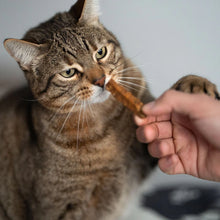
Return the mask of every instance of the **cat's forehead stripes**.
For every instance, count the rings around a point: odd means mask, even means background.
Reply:
[[[85,38],[82,38],[82,42],[84,43],[85,47],[87,50],[88,52],[90,49],[90,47],[88,43]]]
[[[64,29],[64,30],[57,32],[54,36],[54,41],[58,43],[58,45],[65,48],[66,50],[71,49],[76,52],[76,49],[80,49],[78,48],[84,49],[88,51],[90,50],[91,46],[88,41],[85,40],[85,37],[84,37],[79,34],[77,34],[75,30],[68,29]]]
[[[63,51],[68,53],[70,55],[76,59],[77,59],[78,55],[81,54],[91,54],[99,49],[104,45],[109,43],[106,39],[106,38],[105,34],[101,33],[102,31],[98,29],[91,28],[87,28],[81,29],[80,30],[68,28],[65,28],[53,35],[53,42],[60,47],[62,47]]]
[[[67,65],[72,66],[74,63],[75,61],[71,58],[74,57],[76,61],[76,59],[77,59],[75,55],[71,53],[67,52],[69,51],[63,51],[68,53],[65,55],[64,56],[64,61]]]

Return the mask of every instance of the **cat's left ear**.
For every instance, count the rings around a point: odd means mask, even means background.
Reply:
[[[32,63],[35,58],[39,55],[40,51],[40,45],[28,42],[23,40],[13,39],[6,39],[4,42],[4,46],[7,51],[18,63],[22,68],[22,69],[29,70]]]
[[[93,25],[95,25],[98,23],[99,19],[100,11],[99,0],[78,0],[71,8],[69,12],[74,18],[78,23],[85,23]]]

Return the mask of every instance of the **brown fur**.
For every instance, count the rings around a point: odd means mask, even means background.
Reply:
[[[16,60],[24,71],[30,89],[23,89],[7,96],[0,102],[0,139],[0,220],[7,220],[37,220],[41,219],[52,220],[105,220],[116,219],[120,216],[127,198],[134,187],[141,182],[152,169],[156,163],[148,154],[146,145],[138,143],[135,137],[136,126],[133,121],[132,113],[120,104],[103,88],[94,84],[104,75],[117,81],[123,78],[123,85],[128,88],[131,82],[141,86],[145,84],[142,75],[124,55],[116,38],[99,23],[94,0],[79,0],[75,6],[68,12],[58,14],[48,21],[32,29],[24,36],[23,40],[9,39],[4,42],[7,50]],[[154,100],[149,91],[136,86],[137,90],[128,89],[145,103]],[[93,57],[104,45],[109,52],[102,60],[97,60]],[[78,71],[70,78],[63,78],[69,68],[74,68]],[[34,98],[37,101],[26,101]]]

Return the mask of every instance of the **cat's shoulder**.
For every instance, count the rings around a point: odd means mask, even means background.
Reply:
[[[16,90],[7,92],[7,93],[2,96],[0,100],[0,114],[3,118],[4,117],[13,113],[18,115],[21,110],[27,108],[33,100],[30,90],[26,87],[23,87]]]

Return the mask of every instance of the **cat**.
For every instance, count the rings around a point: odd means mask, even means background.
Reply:
[[[59,13],[47,21],[28,31],[21,40],[15,39],[6,39],[4,45],[9,54],[16,60],[23,71],[28,82],[28,88],[23,88],[9,94],[2,99],[0,105],[0,168],[0,220],[112,220],[120,217],[130,195],[154,168],[157,164],[157,160],[150,157],[147,151],[147,145],[139,143],[135,136],[136,127],[134,123],[132,113],[114,99],[112,95],[104,87],[111,78],[122,85],[145,103],[154,99],[149,90],[140,71],[125,57],[118,41],[115,36],[102,25],[99,20],[99,5],[97,0],[78,0],[68,12]],[[206,92],[213,91],[214,97],[218,94],[214,84],[198,76],[192,85],[192,76],[188,76],[176,84],[174,88],[184,91],[191,87],[190,93],[199,85],[199,91],[204,92],[204,86],[208,85]],[[132,89],[133,84],[140,86]]]

